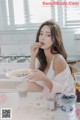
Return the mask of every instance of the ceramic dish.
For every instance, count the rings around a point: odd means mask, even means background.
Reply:
[[[15,70],[7,72],[6,75],[7,77],[12,78],[24,77],[31,73],[33,71],[30,69],[17,69],[19,70]]]

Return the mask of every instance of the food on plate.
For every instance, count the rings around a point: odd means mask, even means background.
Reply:
[[[77,98],[77,102],[80,102],[80,83],[77,82],[76,85],[76,92]]]
[[[77,89],[80,93],[80,83],[76,83],[76,91]]]
[[[7,76],[13,78],[25,76],[31,73],[32,71],[32,69],[21,69],[19,70],[11,71],[6,74]]]

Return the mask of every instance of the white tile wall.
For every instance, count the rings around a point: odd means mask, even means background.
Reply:
[[[64,39],[65,39],[64,43],[66,47],[69,54],[73,54],[80,55],[80,40],[75,40],[74,37],[74,33],[76,33],[72,31],[68,31],[67,33],[63,35]],[[63,33],[64,33],[64,32],[63,31]]]
[[[1,51],[2,55],[9,55],[13,54],[20,55],[24,55],[22,54],[26,55],[30,54],[30,48],[31,44],[24,44],[20,45],[22,44],[18,45],[19,44],[15,45],[2,45],[1,47]]]
[[[63,30],[62,29],[63,42],[67,52],[69,55],[74,54],[75,54],[75,48],[74,50],[75,46],[74,41],[75,43],[74,38],[74,32],[73,31]]]
[[[31,41],[32,37],[30,40],[30,37],[29,37],[28,38],[28,34],[27,34],[25,30],[24,32],[22,31],[23,32],[19,31],[21,32],[17,31],[18,32],[12,31],[7,31],[9,32],[4,32],[0,33],[0,43],[1,51],[1,55],[5,55],[16,54],[20,55],[21,54],[26,54],[24,55],[30,54],[30,47],[32,43]],[[30,34],[29,36],[32,36]]]
[[[0,33],[0,46],[2,43],[2,35]]]
[[[74,43],[74,48],[77,54],[80,55],[80,40],[75,40]]]
[[[37,29],[33,30],[34,29],[26,31],[20,30],[22,31],[18,30],[20,31],[10,31],[0,32],[0,43],[1,51],[3,55],[16,54],[26,54],[30,53],[30,48],[31,44],[35,41]],[[64,44],[65,47],[67,52],[69,55],[78,54],[80,55],[80,41],[75,41],[74,38],[74,32],[77,30],[73,29],[62,29],[63,40]]]
[[[25,34],[7,34],[9,35],[5,34],[6,35],[2,36],[2,43],[3,45],[12,44],[20,44],[27,43],[27,41],[25,37]]]

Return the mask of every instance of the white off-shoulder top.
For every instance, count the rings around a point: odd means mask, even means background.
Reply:
[[[75,94],[75,86],[73,76],[71,74],[70,69],[68,65],[66,66],[65,70],[58,74],[54,77],[54,76],[53,61],[53,59],[50,65],[49,69],[47,73],[48,78],[52,81],[53,86],[51,92],[50,89],[46,86],[44,86],[44,88],[42,92],[43,96],[47,99],[54,98],[55,94],[57,93],[70,92],[74,94]]]

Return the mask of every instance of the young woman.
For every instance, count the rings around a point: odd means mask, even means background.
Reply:
[[[36,40],[36,41],[31,47],[31,57],[30,68],[34,70],[33,71],[32,74],[28,75],[28,77],[27,77],[29,81],[27,85],[27,90],[30,91],[35,91],[42,92],[44,96],[48,99],[49,98],[54,98],[55,94],[57,93],[61,93],[65,91],[66,92],[71,92],[75,93],[74,85],[74,81],[72,76],[68,65],[66,61],[67,57],[67,55],[64,47],[63,44],[61,31],[59,27],[55,22],[51,21],[45,21],[40,27],[37,33]],[[36,69],[36,57],[38,60],[38,66]],[[36,81],[40,81],[43,82],[43,85],[41,85]]]

